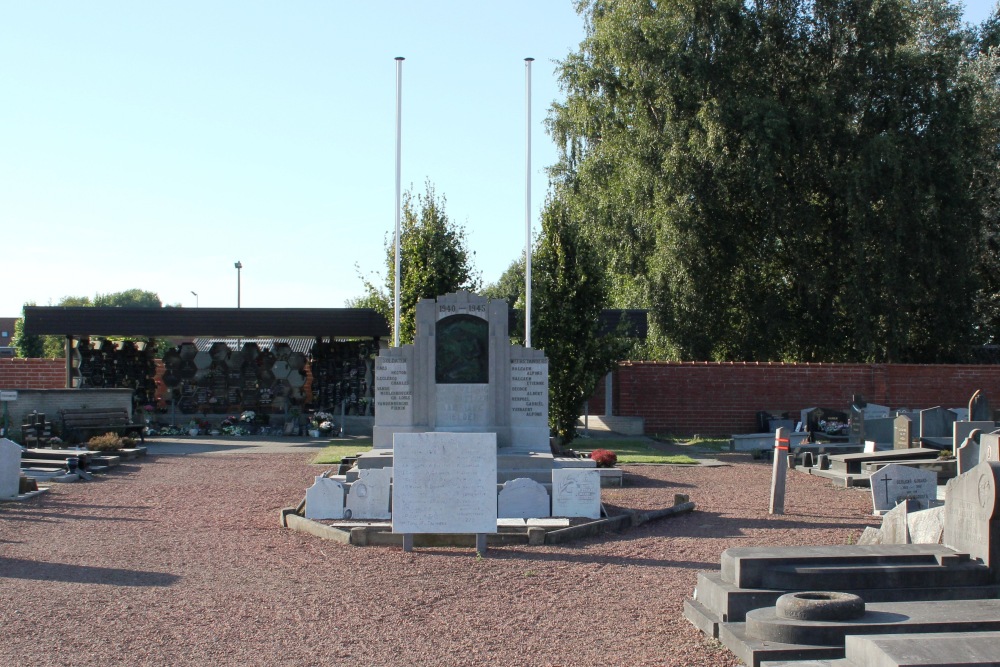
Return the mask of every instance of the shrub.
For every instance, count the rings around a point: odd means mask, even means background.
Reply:
[[[610,450],[602,449],[591,451],[590,458],[595,461],[598,467],[611,468],[617,463],[617,457],[616,453]]]
[[[92,451],[116,451],[122,449],[125,445],[121,436],[115,433],[108,433],[101,435],[92,437],[87,443],[87,448]]]

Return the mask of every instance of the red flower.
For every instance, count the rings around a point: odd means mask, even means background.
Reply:
[[[595,461],[598,467],[604,467],[609,468],[614,466],[617,461],[617,457],[616,453],[610,450],[602,449],[591,451],[590,458]]]

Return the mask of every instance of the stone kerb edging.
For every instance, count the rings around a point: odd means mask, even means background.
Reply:
[[[686,496],[679,495],[675,505],[657,510],[641,512],[633,512],[588,522],[575,526],[553,529],[531,526],[522,531],[496,533],[487,535],[487,543],[493,546],[513,544],[535,546],[559,544],[609,532],[621,532],[629,528],[639,526],[647,522],[690,512],[695,509],[695,503],[688,500]],[[348,529],[330,526],[297,514],[298,508],[282,508],[280,512],[280,523],[283,527],[340,543],[356,546],[402,546],[404,535],[400,533],[392,533],[390,523],[376,523],[355,526]],[[449,534],[414,534],[414,546],[453,546],[462,547],[475,546],[475,535]]]

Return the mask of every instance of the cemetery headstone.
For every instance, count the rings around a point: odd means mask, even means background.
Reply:
[[[916,509],[929,509],[932,500],[936,499],[937,487],[937,472],[895,464],[889,464],[870,476],[870,481],[874,512],[885,512],[892,509],[903,500],[913,500],[917,505]]]
[[[356,519],[387,519],[391,518],[390,509],[390,494],[392,471],[391,467],[358,470],[359,476],[350,486],[345,501],[345,518]]]
[[[498,496],[498,518],[520,518],[524,519],[549,517],[551,515],[549,494],[545,486],[534,480],[526,478],[518,478],[505,482]]]
[[[912,421],[907,415],[899,415],[894,419],[893,449],[898,450],[911,448],[912,444]]]
[[[972,432],[982,433],[983,432],[989,433],[996,429],[996,424],[991,421],[956,421],[953,427],[953,441],[956,453],[958,448]],[[977,434],[976,438],[977,442],[979,438]]]
[[[600,519],[600,475],[598,470],[581,468],[555,468],[552,472],[552,515],[556,517],[584,517],[596,519]]]
[[[956,414],[952,411],[939,406],[920,411],[919,433],[921,438],[950,438],[953,433],[953,425],[957,419]]]
[[[864,423],[864,438],[857,441],[871,441],[890,447],[893,441],[894,429],[894,418],[886,416],[879,417],[866,417]]]
[[[1000,564],[1000,521],[997,517],[997,495],[1000,484],[1000,462],[989,461],[980,464],[968,472],[949,480],[946,488],[944,544],[958,551],[968,553],[973,557],[981,560],[989,567],[995,570]]]
[[[981,391],[977,389],[972,396],[969,402],[968,408],[970,421],[993,421],[992,409],[987,398]]]
[[[0,498],[7,498],[19,495],[20,476],[21,446],[8,439],[0,437]]]
[[[943,536],[945,515],[945,510],[943,506],[931,508],[910,513],[907,517],[907,524],[911,544],[941,544]]]
[[[320,476],[316,476],[313,486],[306,490],[306,498],[305,515],[307,519],[344,519],[344,501],[345,493],[343,484],[339,481]]]
[[[980,444],[981,432],[977,429],[969,433],[956,452],[957,464],[957,474],[960,475],[967,472],[980,463]]]
[[[433,533],[484,534],[497,532],[497,439],[494,433],[425,432],[421,433],[395,433],[394,440],[392,533]]]

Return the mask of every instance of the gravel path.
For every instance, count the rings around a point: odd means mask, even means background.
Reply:
[[[682,616],[682,601],[691,595],[699,569],[718,569],[720,553],[729,546],[843,544],[856,539],[865,525],[874,525],[868,490],[836,489],[826,480],[789,473],[785,516],[767,516],[770,467],[747,456],[720,457],[735,462],[729,467],[624,466],[628,487],[604,490],[604,501],[613,508],[653,509],[672,505],[674,492],[687,493],[698,506],[694,513],[649,523],[620,535],[549,547],[497,547],[479,559],[468,549],[418,549],[408,554],[397,548],[341,546],[279,527],[279,508],[296,504],[321,467],[311,466],[305,453],[238,453],[226,455],[151,456],[87,483],[54,486],[50,493],[27,502],[0,504],[0,665],[636,665],[723,666],[740,664],[723,646],[697,632]]]

